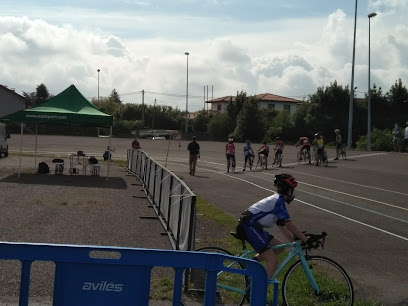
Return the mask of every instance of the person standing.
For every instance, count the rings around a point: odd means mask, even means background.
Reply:
[[[406,123],[405,133],[404,144],[404,152],[407,152],[408,148],[408,120]]]
[[[138,138],[135,138],[132,143],[132,148],[135,149],[141,149],[140,145],[137,139]]]
[[[401,130],[398,124],[399,123],[395,123],[394,128],[392,134],[393,134],[393,138],[394,152],[398,152],[400,151],[401,143]]]
[[[195,175],[195,171],[196,167],[197,159],[200,158],[200,147],[198,143],[196,141],[196,136],[193,136],[192,140],[193,141],[188,144],[188,148],[187,148],[190,152],[189,159],[189,163],[190,175]]]

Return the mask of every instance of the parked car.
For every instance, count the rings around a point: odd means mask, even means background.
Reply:
[[[167,139],[163,136],[156,136],[152,137],[152,140],[163,140]]]
[[[6,158],[8,155],[8,149],[7,138],[10,138],[10,134],[7,132],[4,124],[0,123],[0,159],[2,153]]]

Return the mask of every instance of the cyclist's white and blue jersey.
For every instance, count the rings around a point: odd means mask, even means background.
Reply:
[[[276,193],[276,194],[263,199],[249,207],[248,210],[251,214],[245,217],[245,220],[242,224],[246,232],[247,240],[255,250],[259,253],[266,251],[273,236],[262,229],[265,228],[272,228],[274,224],[283,225],[286,221],[290,221],[290,217],[286,207],[285,201],[280,194]]]

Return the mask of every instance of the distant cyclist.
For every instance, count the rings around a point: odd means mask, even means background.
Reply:
[[[251,147],[251,142],[248,140],[246,140],[246,146],[244,148],[244,157],[245,155],[244,167],[242,171],[245,171],[247,163],[247,161],[251,170],[252,167],[252,161],[249,159],[252,159],[254,155],[254,153]]]
[[[275,152],[273,164],[275,164],[277,161],[277,155],[280,154],[278,153],[283,154],[284,145],[282,139],[281,141],[280,137],[276,137],[275,148]]]
[[[307,150],[309,161],[309,165],[311,162],[310,146],[310,142],[308,138],[309,137],[300,137],[298,142],[296,143],[296,147],[301,146],[299,153],[300,159],[301,162],[302,158],[302,152],[305,148]]]
[[[336,137],[335,139],[336,151],[336,158],[334,158],[334,160],[338,160],[338,159],[342,145],[342,138],[340,132],[340,130],[339,129],[335,129],[335,133]]]
[[[227,159],[227,172],[229,172],[230,164],[231,160],[232,162],[232,167],[234,168],[236,163],[235,154],[235,147],[234,142],[232,138],[230,138],[227,143],[226,146],[225,154]]]
[[[322,133],[320,132],[319,132],[315,134],[315,139],[314,139],[312,144],[313,144],[316,150],[316,157],[317,155],[316,162],[316,166],[318,166],[319,160],[319,156],[322,161],[326,158],[325,153],[324,145],[325,145],[324,137]]]
[[[265,157],[265,169],[267,169],[268,160],[269,150],[269,146],[268,146],[266,141],[264,141],[261,147],[257,150],[258,156],[259,158],[260,154],[263,154]]]

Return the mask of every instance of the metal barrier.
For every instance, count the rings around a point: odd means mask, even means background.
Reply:
[[[218,271],[226,271],[251,277],[251,286],[250,305],[266,305],[267,277],[264,267],[258,262],[222,254],[187,251],[160,250],[110,247],[67,245],[35,244],[0,242],[0,260],[20,260],[22,267],[21,272],[19,306],[28,306],[31,266],[34,261],[46,261],[55,263],[55,270],[53,304],[61,306],[68,305],[149,305],[149,298],[152,269],[157,266],[174,268],[173,305],[181,306],[182,282],[184,269],[194,268],[206,270],[205,305],[215,305],[216,299],[216,280]],[[240,260],[246,269],[235,269],[224,266],[224,260]],[[8,273],[2,276],[2,281],[6,280]]]
[[[141,150],[128,149],[127,154],[127,170],[131,173],[138,177],[143,184],[146,194],[170,239],[173,249],[180,250],[194,250],[195,232],[196,198],[195,194],[189,189],[187,185],[171,172],[157,163]]]

